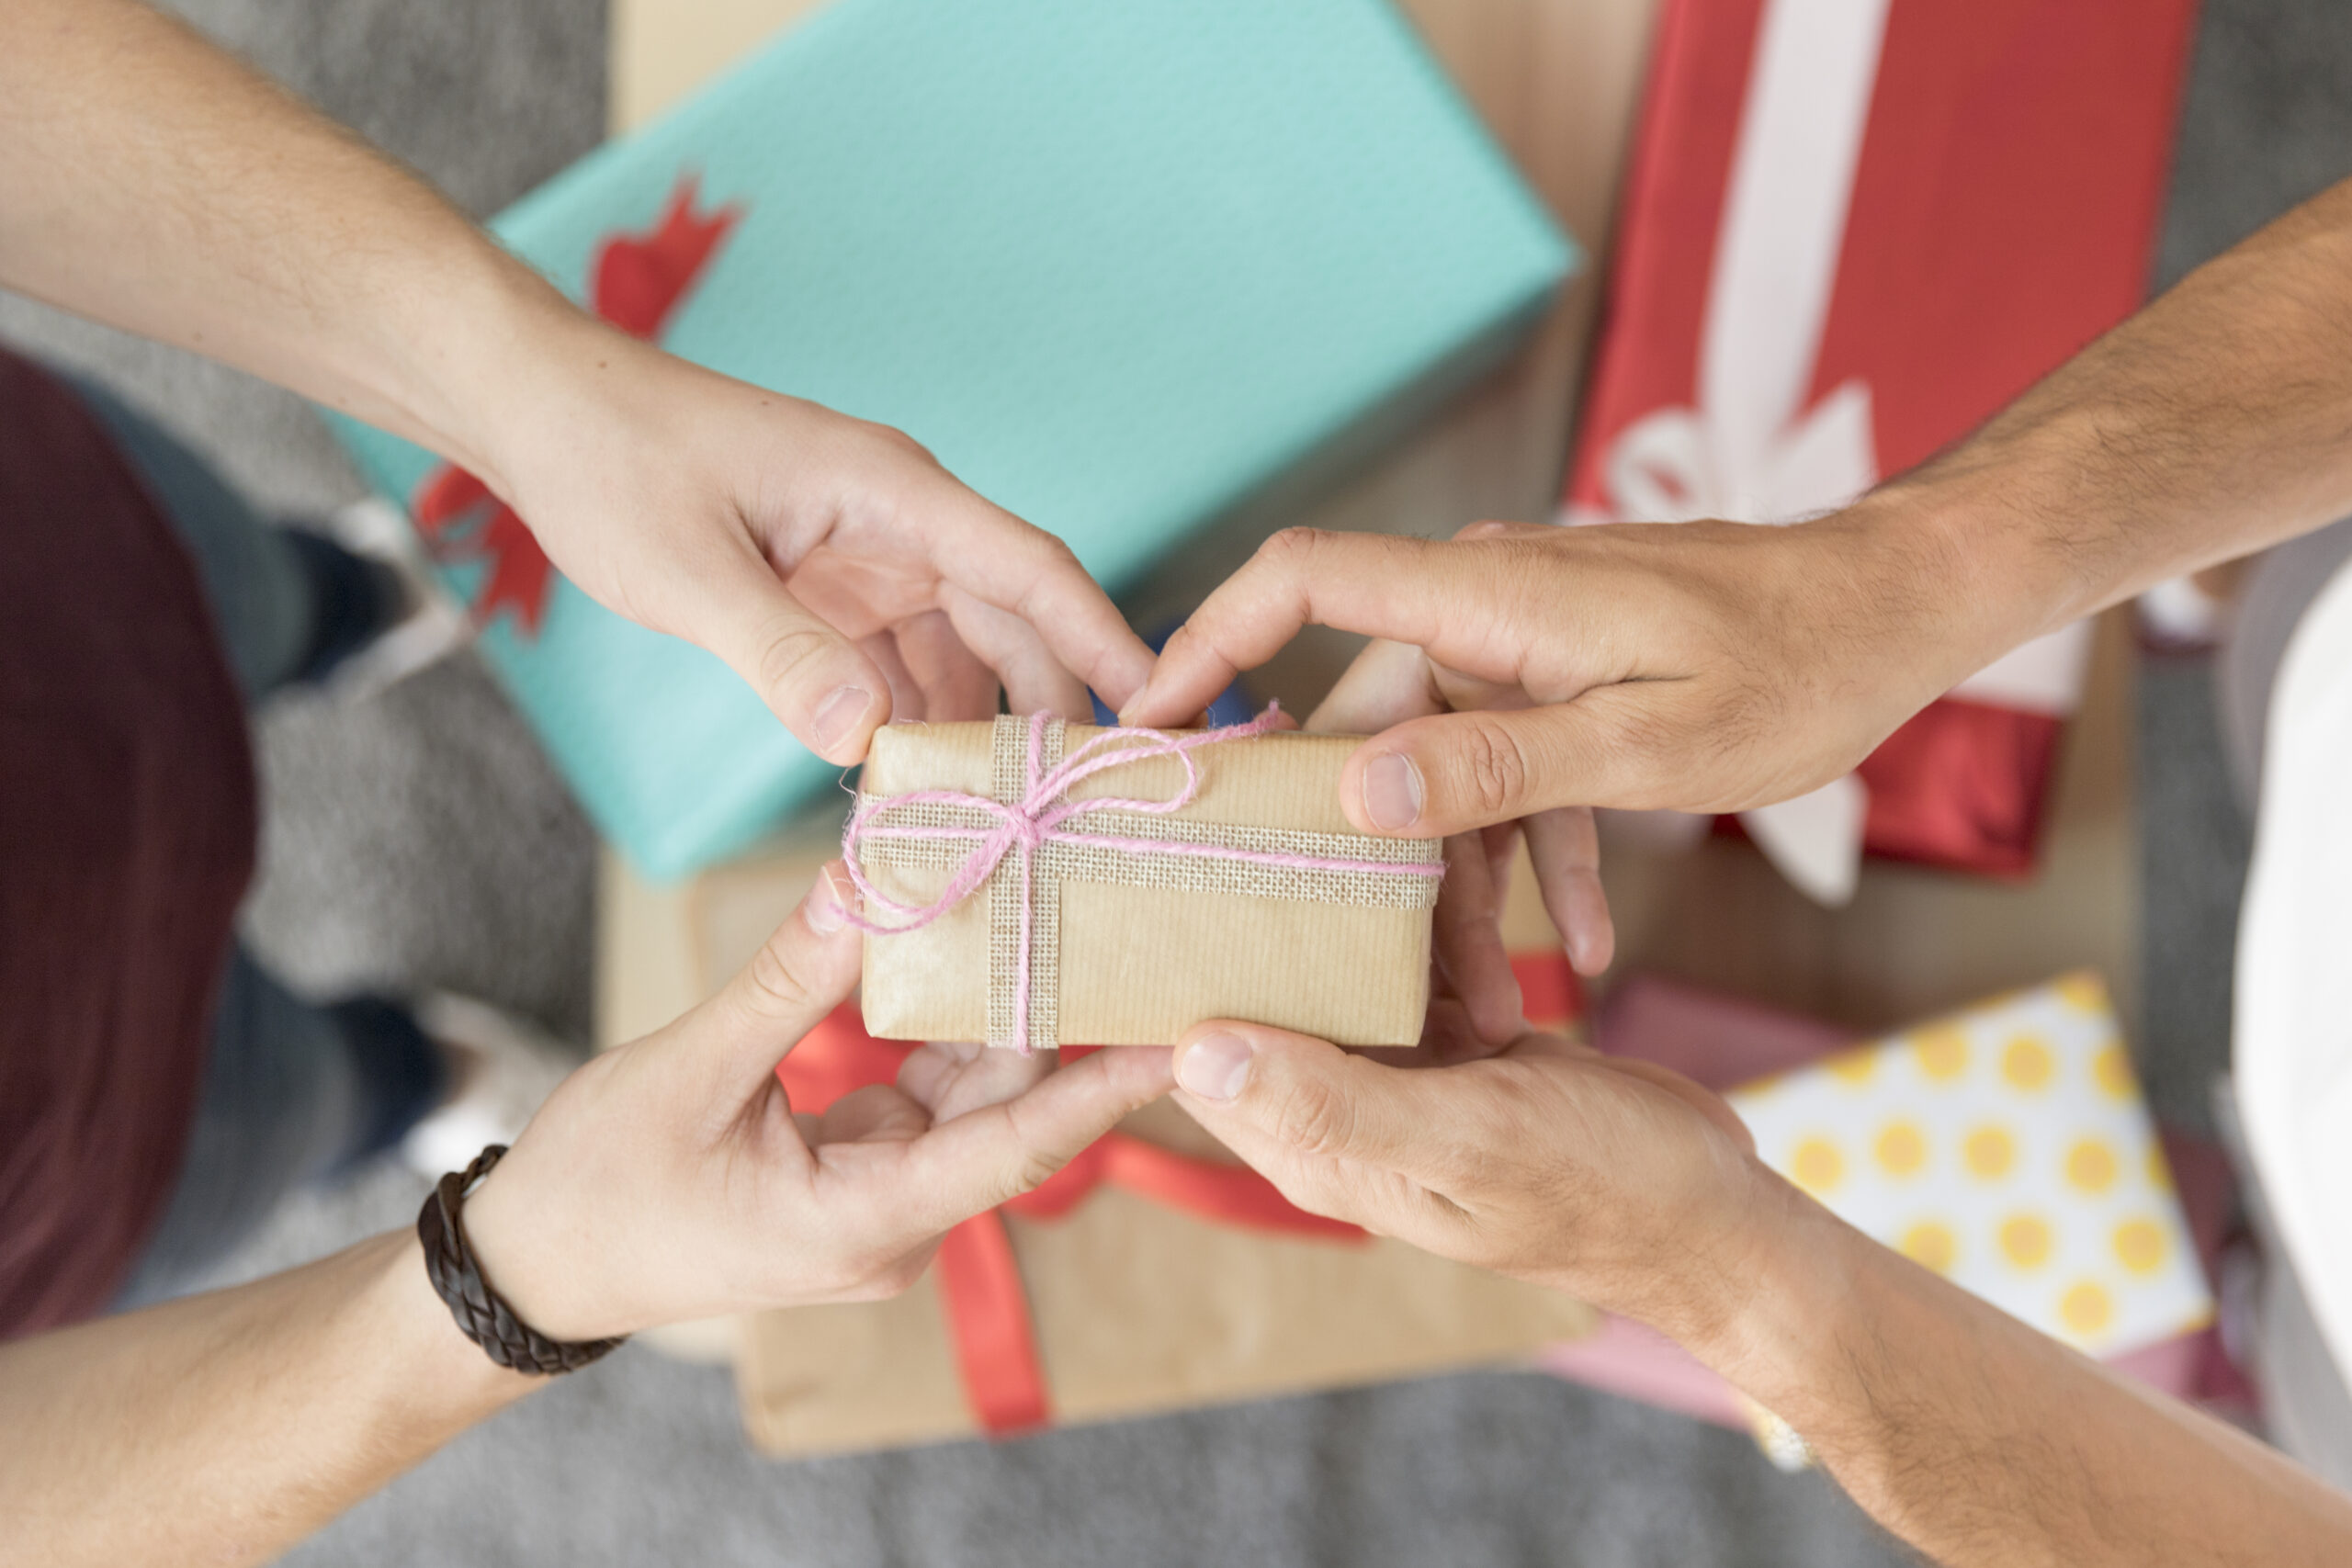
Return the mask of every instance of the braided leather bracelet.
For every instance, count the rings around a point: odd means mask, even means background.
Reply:
[[[488,1145],[462,1173],[446,1173],[422,1208],[417,1227],[429,1277],[463,1333],[500,1365],[532,1375],[571,1372],[594,1362],[625,1342],[627,1336],[570,1343],[550,1339],[522,1323],[483,1280],[464,1235],[460,1215],[463,1199],[507,1150],[507,1145]]]

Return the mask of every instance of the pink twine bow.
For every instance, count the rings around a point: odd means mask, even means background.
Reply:
[[[863,800],[844,829],[843,857],[867,913],[851,912],[850,922],[872,935],[893,935],[919,930],[938,919],[980,888],[1016,848],[1020,851],[1021,908],[1012,1045],[1023,1055],[1030,1054],[1031,968],[1036,854],[1050,843],[1066,842],[1141,855],[1188,856],[1333,873],[1442,875],[1440,867],[1251,850],[1238,846],[1072,833],[1062,825],[1080,817],[1106,811],[1170,816],[1193,803],[1202,781],[1193,751],[1211,745],[1261,736],[1279,728],[1279,705],[1270,705],[1265,713],[1246,723],[1181,735],[1143,728],[1105,729],[1048,771],[1043,763],[1048,714],[1030,716],[1021,797],[1012,803],[960,791],[933,790]],[[862,867],[858,846],[866,838],[972,840],[975,845],[937,899],[914,907],[891,898],[873,884]],[[1172,755],[1184,767],[1185,784],[1177,795],[1159,801],[1108,796],[1071,802],[1065,795],[1081,781],[1108,770]],[[888,825],[877,820],[893,811],[927,804],[965,807],[996,818],[993,827]],[[889,917],[889,923],[871,918],[875,910]]]

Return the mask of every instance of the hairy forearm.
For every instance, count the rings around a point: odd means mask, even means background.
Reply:
[[[1790,1191],[1780,1240],[1740,1288],[1738,1302],[1692,1342],[1705,1360],[1803,1434],[1854,1499],[1887,1528],[1951,1568],[2015,1564],[2337,1563],[2352,1560],[2352,1505],[2255,1439],[2100,1367],[1864,1237]]]
[[[460,1334],[429,1284],[413,1235],[391,1234],[244,1288],[218,1292],[0,1347],[0,1564],[266,1562],[469,1426],[529,1391],[535,1381],[499,1369]]]
[[[2352,181],[2312,199],[2204,267],[2089,347],[1949,453],[1884,487],[1857,510],[1871,524],[1929,544],[1955,588],[1980,602],[2002,648],[2132,596],[2158,580],[2245,555],[2352,513]]]
[[[130,0],[0,0],[0,284],[111,324],[215,356],[431,446],[499,482],[483,418],[528,372],[526,349],[588,323],[424,182],[176,22]]]

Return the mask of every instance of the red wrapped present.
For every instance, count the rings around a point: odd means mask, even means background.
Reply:
[[[1612,280],[1566,496],[1566,521],[1794,521],[1833,509],[1956,440],[2137,306],[2145,292],[2195,0],[1667,0],[1620,223]],[[2007,878],[2030,874],[2059,733],[2078,695],[2089,638],[2076,626],[2016,651],[1913,718],[1852,775],[1800,800],[1744,815],[1748,832],[1800,887],[1829,902],[1850,894],[1860,852]]]

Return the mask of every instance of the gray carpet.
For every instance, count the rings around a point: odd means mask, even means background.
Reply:
[[[1091,1428],[994,1448],[970,1444],[873,1458],[777,1465],[744,1450],[726,1377],[634,1348],[473,1432],[293,1554],[300,1564],[987,1563],[1612,1564],[1877,1564],[1905,1559],[1823,1480],[1772,1473],[1743,1438],[1532,1375],[1470,1376]],[[449,987],[502,1000],[582,1036],[588,1008],[593,843],[586,826],[478,664],[462,660],[359,707],[282,702],[259,725],[268,804],[263,876],[247,915],[250,936],[288,979],[322,992],[368,983]],[[594,0],[183,0],[198,23],[418,167],[477,212],[495,210],[596,141],[603,99],[603,8]],[[2352,10],[2327,0],[2208,0],[2160,269],[2167,280],[2352,167]],[[2212,740],[2201,660],[2154,666],[2141,683],[2148,959],[2144,1058],[2160,1108],[2193,1120],[2226,1049],[2229,947],[2246,846]],[[162,415],[272,509],[313,514],[358,493],[322,428],[296,400],[237,375],[0,297],[0,336],[92,371]],[[249,1277],[412,1218],[423,1184],[381,1168],[294,1201],[229,1273]]]

